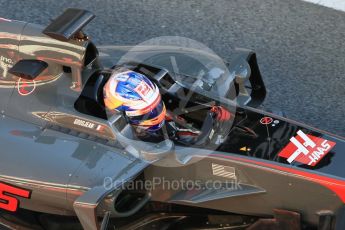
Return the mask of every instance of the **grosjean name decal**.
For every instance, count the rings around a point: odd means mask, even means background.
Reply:
[[[95,127],[95,124],[90,122],[79,119],[75,119],[74,122],[74,124],[80,126],[92,129]]]

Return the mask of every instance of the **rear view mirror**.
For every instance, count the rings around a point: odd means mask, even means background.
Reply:
[[[241,59],[235,66],[233,71],[234,73],[236,82],[239,86],[239,93],[245,95],[250,95],[245,87],[245,82],[248,81],[251,75],[251,68],[247,61],[243,59]]]

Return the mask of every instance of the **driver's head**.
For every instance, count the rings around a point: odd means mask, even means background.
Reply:
[[[129,70],[118,70],[113,72],[110,78],[104,86],[104,100],[106,108],[111,111],[117,110],[118,111],[124,111],[131,125],[137,128],[147,131],[157,131],[163,126],[165,118],[166,110],[164,103],[162,101],[158,87],[145,76],[142,74]]]

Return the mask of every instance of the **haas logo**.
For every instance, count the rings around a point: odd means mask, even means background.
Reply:
[[[22,96],[27,96],[31,94],[35,91],[36,87],[36,82],[33,80],[28,80],[22,79],[20,78],[17,82],[17,87],[18,93]]]
[[[291,138],[289,143],[279,154],[280,157],[286,158],[289,163],[291,163],[295,161],[312,166],[314,166],[334,147],[336,143],[334,142],[310,135],[306,135],[303,131],[299,130],[297,133],[297,136]]]

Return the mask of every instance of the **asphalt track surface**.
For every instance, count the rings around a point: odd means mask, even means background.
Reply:
[[[184,36],[198,41],[206,45],[223,58],[227,58],[234,47],[243,47],[252,49],[257,52],[260,67],[269,92],[264,108],[273,108],[285,111],[288,117],[340,135],[345,137],[345,13],[299,0],[236,0],[170,1],[152,0],[142,1],[87,0],[79,1],[58,0],[50,1],[40,0],[12,1],[0,0],[0,17],[28,21],[45,25],[49,24],[49,20],[59,15],[65,8],[74,7],[87,9],[95,13],[97,17],[87,28],[86,32],[90,35],[97,45],[134,45],[149,39],[160,36]]]

